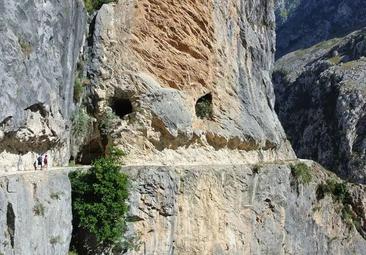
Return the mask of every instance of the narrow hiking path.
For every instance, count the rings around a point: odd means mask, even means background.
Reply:
[[[203,166],[230,166],[234,165],[239,166],[250,166],[261,165],[266,166],[264,165],[279,164],[290,164],[300,162],[309,163],[313,162],[312,160],[302,159],[296,159],[292,160],[269,161],[254,163],[240,163],[234,164],[236,163],[228,164],[230,163],[220,164],[204,164],[200,163],[182,164],[148,164],[150,163],[142,164],[128,164],[122,165],[122,168],[145,167],[189,167],[198,166],[196,167]],[[41,173],[46,173],[60,171],[67,171],[86,170],[92,167],[89,165],[82,165],[78,166],[74,166],[54,167],[47,168],[40,170],[28,169],[20,171],[4,172],[0,172],[0,177],[4,177],[14,175],[36,174]]]
[[[0,172],[0,177],[4,177],[14,175],[36,174],[41,173],[46,173],[60,171],[65,171],[86,170],[90,168],[91,166],[87,165],[89,166],[78,166],[66,167],[68,166],[62,167],[53,167],[35,170],[34,169],[34,168],[20,171],[6,172]]]

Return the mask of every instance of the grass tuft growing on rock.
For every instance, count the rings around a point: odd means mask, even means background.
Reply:
[[[351,228],[353,226],[362,234],[364,233],[362,229],[361,223],[361,219],[353,209],[352,200],[348,187],[346,182],[339,182],[334,179],[327,179],[326,182],[319,185],[316,192],[317,194],[317,199],[320,200],[324,198],[326,194],[330,195],[334,201],[338,203],[341,207],[340,212],[342,220]]]
[[[306,164],[302,163],[299,163],[295,165],[291,165],[291,172],[293,176],[297,181],[299,183],[303,184],[307,184],[311,182],[312,178],[311,170]]]

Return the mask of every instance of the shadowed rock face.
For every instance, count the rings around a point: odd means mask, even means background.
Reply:
[[[319,162],[344,178],[355,182],[366,183],[366,127],[365,123],[366,113],[366,77],[365,73],[366,63],[366,33],[365,29],[351,34],[346,37],[323,42],[309,49],[296,51],[285,56],[277,61],[273,77],[277,100],[276,110],[297,155],[302,158],[309,158]]]
[[[171,149],[202,147],[215,151],[223,149],[242,151],[262,150],[278,152],[283,158],[292,157],[291,149],[287,146],[281,126],[273,110],[274,96],[270,76],[274,53],[274,18],[272,1],[211,1],[207,0],[193,1],[159,1],[145,0],[143,1],[120,1],[115,4],[104,5],[96,17],[91,50],[94,57],[89,66],[89,74],[94,84],[92,89],[97,100],[97,111],[101,117],[113,98],[129,98],[133,106],[133,113],[118,122],[112,136],[115,142],[124,146],[132,159],[135,155],[154,154]],[[212,95],[212,115],[209,119],[196,117],[195,108],[197,100],[208,94]]]
[[[63,163],[69,158],[68,153],[69,120],[73,106],[72,100],[73,96],[74,72],[84,33],[84,13],[81,0],[52,1],[18,1],[6,0],[0,2],[0,84],[1,88],[0,101],[0,156],[2,164],[0,168],[4,167],[7,171],[29,167],[33,164],[29,152],[43,152],[51,150],[56,162]]]
[[[331,39],[337,37],[343,37],[349,33],[366,26],[366,6],[364,0],[277,0],[277,9],[276,13],[277,17],[277,48],[276,57],[278,58],[292,51],[309,47],[322,41]]]

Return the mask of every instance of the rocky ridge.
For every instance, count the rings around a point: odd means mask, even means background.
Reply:
[[[360,30],[345,37],[323,42],[308,49],[296,51],[285,56],[277,61],[273,76],[277,100],[276,109],[295,151],[299,157],[314,159],[346,179],[365,184],[366,170],[366,90],[365,83],[366,77],[364,71],[366,67],[366,30]]]
[[[363,0],[308,0],[304,1],[298,0],[280,0],[276,2],[277,8],[277,49],[276,54],[277,58],[296,50],[310,47],[323,41],[338,37],[342,37],[356,30],[366,26],[366,19],[364,14],[366,11],[366,7]]]

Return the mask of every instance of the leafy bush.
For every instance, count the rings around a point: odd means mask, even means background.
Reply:
[[[84,0],[85,7],[88,12],[90,13],[96,10],[100,9],[101,6],[106,3],[116,2],[116,0]]]
[[[84,108],[79,108],[78,110],[74,112],[74,114],[72,118],[72,134],[76,137],[83,137],[88,133],[90,125],[91,125],[91,118],[88,114]]]
[[[307,184],[311,182],[312,178],[311,171],[309,167],[305,164],[303,163],[299,163],[295,165],[291,165],[291,172],[294,177],[298,182],[299,183],[303,184]]]
[[[199,99],[196,104],[195,108],[196,114],[196,116],[202,119],[207,118],[212,118],[213,114],[212,97],[212,95],[211,94],[207,94]]]
[[[346,224],[350,227],[355,226],[357,230],[361,233],[363,233],[362,228],[360,221],[361,221],[359,217],[353,210],[352,201],[351,196],[346,183],[344,182],[338,182],[334,179],[328,179],[326,182],[319,185],[317,191],[317,199],[323,199],[327,193],[332,196],[332,199],[339,203],[342,207],[341,211],[341,217]]]
[[[338,182],[334,179],[328,179],[324,185],[324,183],[319,185],[317,191],[318,200],[324,198],[325,194],[330,194],[335,200],[344,204],[348,203],[350,199],[350,194],[347,187],[346,183],[342,182]]]
[[[112,246],[121,239],[125,229],[125,215],[127,211],[126,201],[128,197],[128,179],[126,175],[120,172],[120,166],[118,163],[118,156],[114,154],[107,158],[100,158],[94,162],[91,169],[86,172],[77,171],[70,174],[70,178],[72,186],[72,195],[73,223],[74,227],[73,238],[74,249],[81,254],[85,254],[89,244],[86,236],[92,236],[96,243],[90,246],[95,246],[102,250]]]

